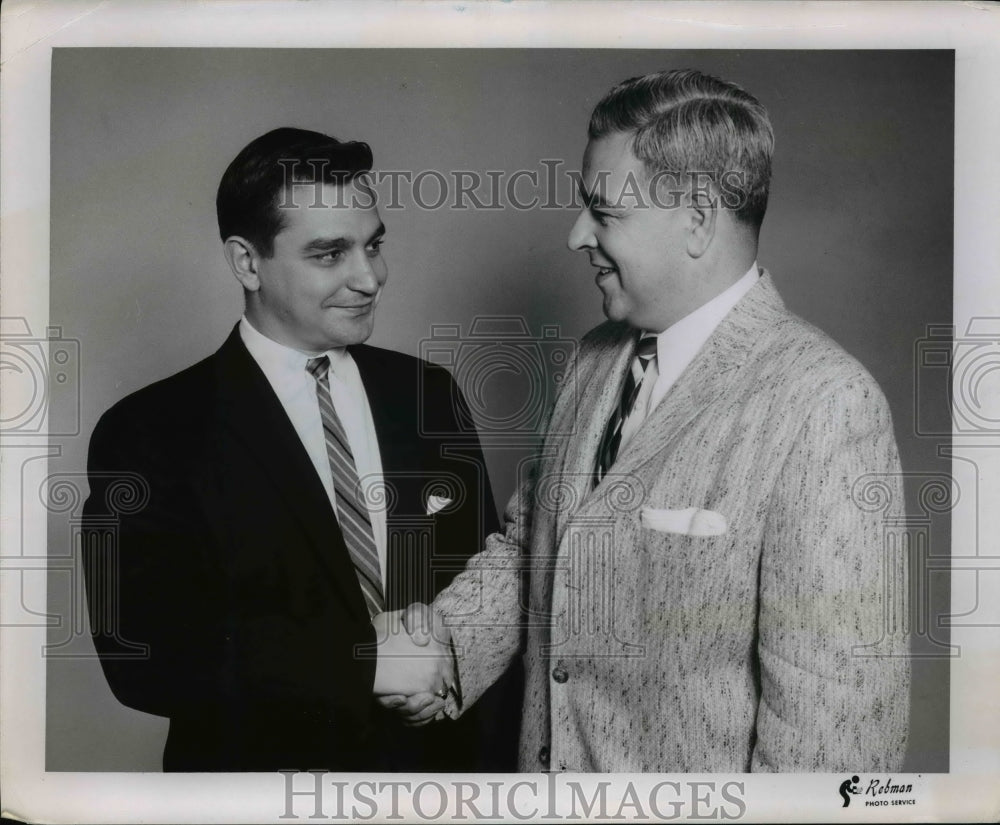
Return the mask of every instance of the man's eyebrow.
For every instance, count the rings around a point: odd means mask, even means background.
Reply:
[[[592,193],[588,192],[584,186],[582,180],[578,180],[577,185],[579,194],[587,208],[610,209],[618,208],[616,206],[606,201],[600,193],[596,191]]]
[[[341,237],[335,238],[317,238],[310,241],[302,247],[302,251],[307,253],[320,251],[324,252],[335,251],[341,251],[349,249],[353,246],[354,242],[350,239]]]
[[[355,241],[351,238],[347,237],[338,237],[334,238],[315,238],[304,245],[302,249],[304,253],[318,252],[345,251],[350,249],[355,245]],[[379,226],[371,236],[364,244],[368,245],[386,234],[386,230],[385,225],[380,222]]]
[[[380,222],[379,227],[375,231],[370,237],[366,245],[371,243],[376,240],[380,239],[382,237],[386,234],[386,228],[384,224]]]

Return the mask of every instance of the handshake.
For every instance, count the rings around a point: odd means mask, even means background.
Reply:
[[[372,620],[377,636],[377,663],[373,692],[380,705],[399,714],[404,725],[413,727],[425,725],[432,721],[443,719],[445,704],[449,694],[455,692],[455,677],[449,632],[438,614],[429,606],[414,602],[407,609],[377,614]]]

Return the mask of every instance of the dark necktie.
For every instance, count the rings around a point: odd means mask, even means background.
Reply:
[[[601,481],[616,460],[620,446],[623,426],[634,406],[639,394],[647,368],[656,355],[657,345],[657,335],[645,332],[638,341],[635,354],[626,377],[621,397],[610,417],[604,432],[598,452],[594,480],[595,486]]]
[[[332,403],[328,375],[330,361],[327,355],[308,360],[307,369],[316,381],[317,395],[324,433],[328,458],[332,472],[339,523],[371,616],[384,612],[385,604],[381,580],[380,563],[369,513],[360,484],[355,462],[345,431]]]

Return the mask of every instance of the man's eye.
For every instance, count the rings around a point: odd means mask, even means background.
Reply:
[[[378,255],[382,246],[384,242],[384,238],[380,238],[368,244],[368,254],[373,257]]]
[[[334,250],[322,254],[315,257],[316,260],[322,263],[333,263],[340,259],[343,253],[339,250]]]
[[[612,217],[610,214],[594,210],[592,210],[592,214],[595,220],[598,224],[602,226],[606,226],[608,219]]]

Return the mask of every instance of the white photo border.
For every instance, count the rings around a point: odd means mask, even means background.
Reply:
[[[1000,155],[995,150],[1000,127],[1000,6],[975,3],[833,3],[503,2],[425,3],[403,2],[186,2],[182,0],[54,1],[5,3],[3,9],[2,133],[0,217],[2,221],[2,316],[26,318],[31,330],[45,330],[49,321],[49,113],[51,50],[58,47],[150,46],[346,48],[350,47],[466,47],[709,48],[717,49],[946,48],[956,50],[954,325],[959,336],[973,317],[1000,317],[1000,197]],[[512,820],[545,818],[556,810],[570,780],[590,789],[607,780],[611,799],[622,800],[630,782],[643,801],[658,782],[680,782],[688,798],[706,793],[692,782],[740,783],[744,811],[731,804],[716,811],[748,821],[806,821],[995,820],[1000,813],[1000,704],[995,700],[1000,679],[1000,599],[998,595],[1000,508],[987,506],[1000,480],[1000,453],[978,441],[975,454],[985,508],[962,498],[953,513],[953,568],[972,572],[952,577],[952,605],[976,605],[978,626],[952,626],[950,641],[964,652],[951,663],[950,773],[892,777],[895,782],[913,782],[917,804],[911,808],[834,808],[827,800],[841,775],[507,776],[497,814]],[[45,772],[45,661],[37,653],[46,643],[46,627],[17,627],[8,622],[13,600],[5,597],[0,618],[2,726],[0,741],[4,816],[43,822],[285,822],[308,819],[313,809],[309,796],[294,798],[294,818],[286,816],[287,780],[282,775],[77,773]],[[45,560],[46,514],[40,503],[17,525],[7,518],[0,523],[1,561],[19,553]],[[22,462],[47,454],[45,433],[34,442],[5,443],[0,478],[3,513],[20,512],[11,502]],[[423,821],[412,796],[399,802],[397,821]],[[1,577],[4,596],[22,585],[14,570]],[[3,375],[3,395],[17,408],[16,387]],[[36,603],[45,603],[44,577],[34,577]],[[957,457],[968,443],[956,432],[952,447]],[[22,534],[34,548],[11,548]],[[457,777],[481,784],[501,777]],[[456,814],[450,798],[442,822]],[[376,822],[392,814],[389,808],[379,808]],[[429,795],[422,812],[439,807]],[[370,809],[362,804],[355,812],[364,818]],[[338,819],[332,806],[322,818]],[[413,786],[432,778],[414,776]]]

